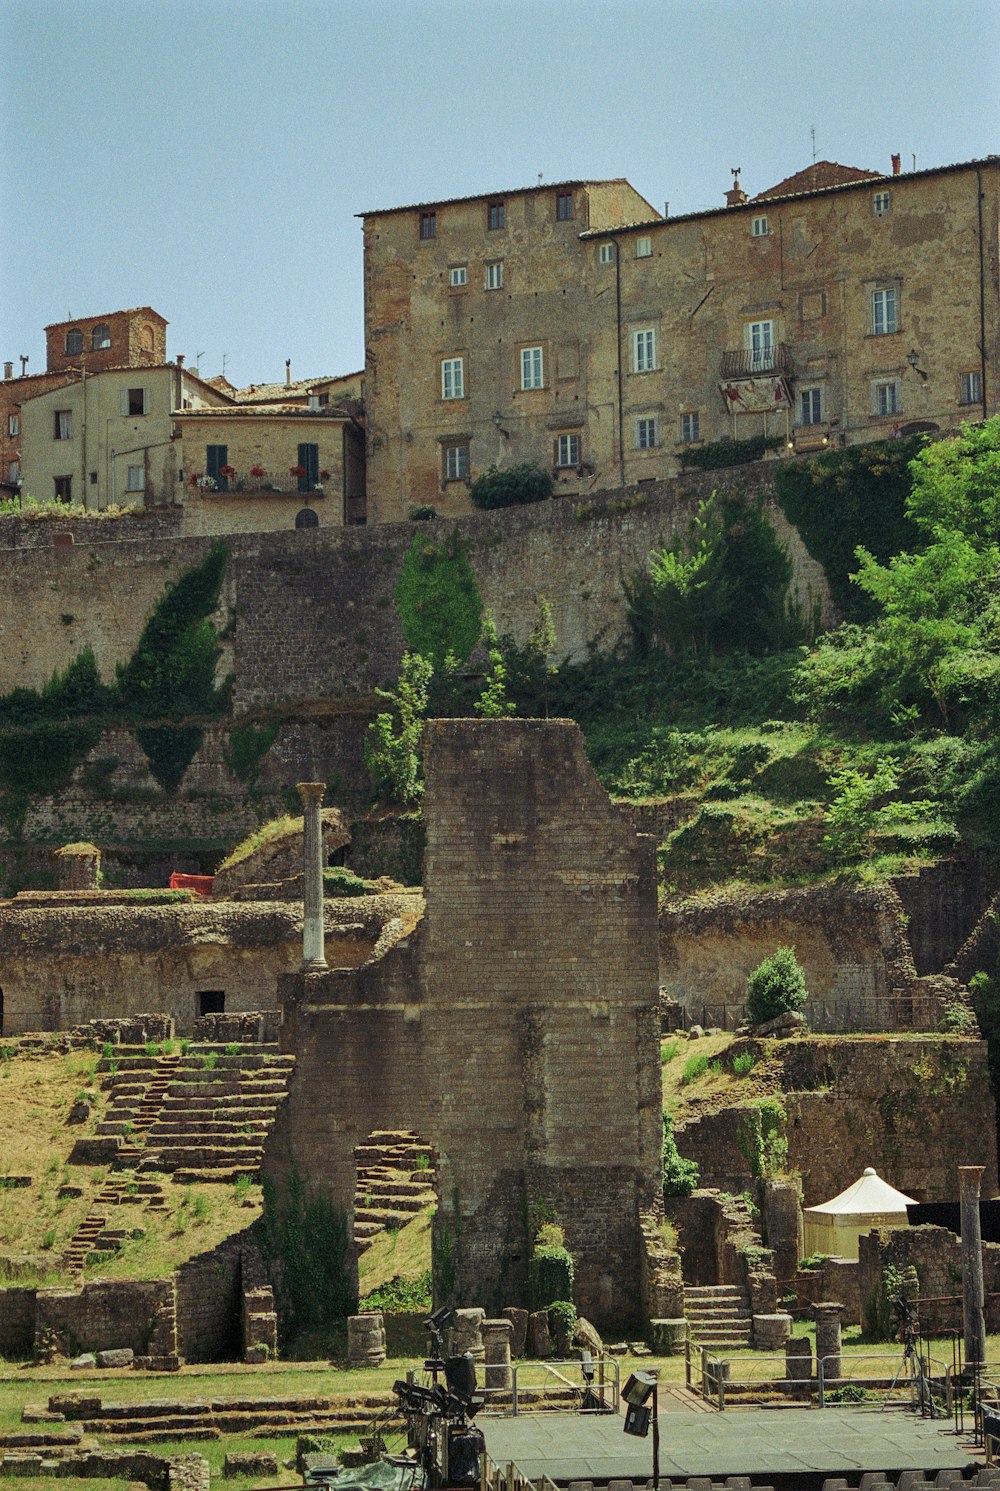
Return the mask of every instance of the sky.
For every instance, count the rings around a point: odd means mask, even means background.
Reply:
[[[893,151],[917,170],[1000,152],[1000,0],[829,0],[821,6],[786,0],[532,0],[0,0],[0,360],[29,356],[28,372],[44,371],[44,325],[149,304],[168,320],[168,357],[180,353],[206,377],[223,372],[238,386],[283,379],[286,357],[296,379],[346,373],[364,366],[361,211],[564,180],[624,176],[659,209],[679,214],[722,205],[736,166],[750,195],[818,159],[888,171]]]

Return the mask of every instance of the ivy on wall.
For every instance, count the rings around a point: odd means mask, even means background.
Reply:
[[[421,536],[415,537],[403,562],[395,589],[395,597],[404,637],[410,648],[432,662],[436,671],[442,670],[449,653],[461,663],[468,659],[482,633],[483,609],[478,587],[465,545],[453,530],[439,545]]]

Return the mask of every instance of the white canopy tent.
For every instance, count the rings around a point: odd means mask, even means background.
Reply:
[[[906,1206],[914,1201],[881,1179],[872,1167],[867,1167],[860,1178],[845,1190],[827,1202],[803,1210],[805,1252],[807,1256],[820,1253],[853,1259],[858,1259],[858,1237],[877,1227],[899,1227],[908,1225]]]

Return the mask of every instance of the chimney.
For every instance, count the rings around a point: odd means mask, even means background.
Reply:
[[[663,216],[665,219],[669,217],[669,202],[667,199],[664,204]]]
[[[185,354],[176,354],[175,359],[178,368],[183,369],[185,360]]]
[[[893,176],[897,176],[900,175],[901,169],[901,156],[898,152],[891,155],[892,169]]]
[[[285,364],[285,379],[286,387],[291,387],[291,359],[286,357]]]
[[[740,184],[739,175],[741,168],[730,168],[733,176],[733,187],[725,193],[727,207],[742,205],[749,199]]]
[[[22,377],[26,375],[26,368],[29,360],[29,356],[21,354],[19,358],[21,365],[21,375]]]
[[[13,361],[4,361],[4,379],[11,379],[13,376]]]

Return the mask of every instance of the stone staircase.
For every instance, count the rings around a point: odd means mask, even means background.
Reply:
[[[332,1432],[358,1435],[391,1426],[394,1432],[402,1429],[394,1393],[377,1391],[355,1396],[313,1396],[291,1397],[252,1396],[174,1400],[163,1398],[141,1402],[112,1402],[88,1393],[61,1393],[49,1398],[48,1417],[69,1422],[64,1433],[79,1439],[81,1433],[100,1436],[102,1442],[140,1445],[179,1440],[213,1440],[229,1433],[264,1438],[280,1435]]]
[[[698,1286],[684,1285],[684,1308],[689,1328],[689,1337],[694,1344],[715,1347],[725,1346],[744,1347],[751,1345],[752,1335],[752,1317],[747,1292],[742,1286],[728,1285]]]
[[[411,1131],[374,1131],[366,1143],[357,1147],[355,1153],[358,1168],[354,1233],[358,1253],[363,1253],[383,1230],[401,1227],[436,1201],[432,1147]]]
[[[133,1229],[127,1226],[109,1227],[110,1208],[132,1205],[150,1209],[163,1209],[166,1204],[162,1186],[158,1182],[138,1179],[130,1173],[108,1177],[95,1197],[90,1210],[69,1241],[61,1259],[62,1268],[74,1273],[81,1273],[90,1254],[105,1254],[118,1251]]]
[[[257,1177],[267,1135],[286,1092],[295,1057],[280,1055],[276,1046],[257,1046],[241,1051],[209,1043],[191,1043],[181,1055],[151,1056],[140,1048],[121,1047],[98,1063],[97,1072],[110,1096],[107,1111],[88,1144],[94,1159],[106,1158],[118,1169],[172,1172],[177,1181],[233,1181],[242,1175]]]

